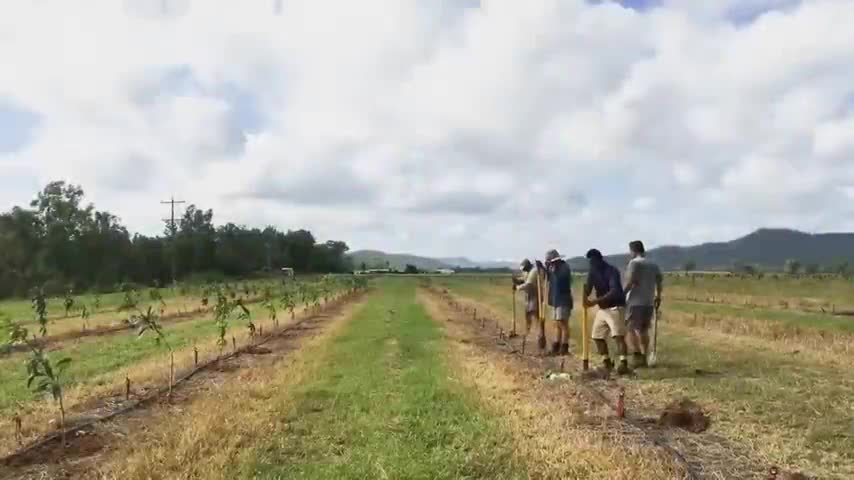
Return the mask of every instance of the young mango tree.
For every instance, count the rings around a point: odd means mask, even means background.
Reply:
[[[240,299],[236,303],[236,307],[239,308],[238,317],[237,316],[238,321],[246,321],[250,339],[252,339],[256,336],[256,332],[257,328],[252,320],[250,311],[244,304]]]
[[[100,293],[95,293],[93,296],[93,302],[94,312],[95,310],[96,314],[99,309],[100,311],[102,298]]]
[[[32,298],[32,308],[36,318],[40,326],[39,331],[42,337],[46,336],[47,332],[47,325],[48,321],[47,314],[47,303],[43,288],[36,288]]]
[[[71,358],[65,357],[53,363],[45,353],[42,346],[36,340],[35,334],[30,338],[27,329],[16,324],[11,324],[11,343],[16,344],[21,344],[26,346],[29,352],[29,357],[26,362],[27,376],[27,388],[42,394],[49,394],[58,405],[60,414],[60,427],[62,434],[62,443],[65,447],[65,429],[66,417],[63,392],[64,380],[64,374],[71,362]]]
[[[214,312],[215,322],[217,329],[218,336],[217,343],[220,348],[219,356],[221,359],[223,350],[227,343],[226,336],[229,324],[229,318],[233,309],[233,305],[222,288],[217,291],[217,303],[214,307]]]
[[[65,317],[69,317],[70,313],[74,308],[75,302],[72,289],[68,289],[65,295],[64,299]]]
[[[83,321],[83,327],[84,331],[88,329],[88,320],[90,316],[90,312],[85,304],[83,304],[81,312],[81,318]]]
[[[139,299],[136,291],[131,285],[124,283],[120,284],[120,289],[123,293],[123,299],[122,303],[119,307],[119,311],[129,310],[136,309],[139,302]]]
[[[272,324],[278,327],[277,308],[275,302],[271,299],[267,299],[262,303],[263,307],[267,310],[268,314],[268,318]]]
[[[164,314],[166,305],[161,294],[160,289],[155,286],[149,292],[149,297],[151,301],[159,303],[160,307],[160,313],[161,317]]]
[[[168,392],[169,397],[171,398],[174,381],[174,351],[172,347],[168,342],[163,332],[162,326],[159,324],[157,315],[153,310],[152,306],[148,306],[147,310],[144,312],[138,310],[136,315],[133,316],[134,324],[138,330],[137,336],[141,338],[145,333],[150,331],[155,334],[155,341],[158,345],[162,343],[166,346],[170,353],[169,391]]]

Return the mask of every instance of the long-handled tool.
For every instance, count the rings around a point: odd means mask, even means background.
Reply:
[[[516,296],[516,292],[514,289],[512,297],[512,305],[513,303],[512,309],[513,313],[512,322],[512,329],[509,335],[510,338],[513,338],[517,336],[516,330],[517,306]]]
[[[582,348],[583,370],[585,371],[589,370],[589,342],[590,338],[589,331],[589,323],[588,308],[583,306],[582,323],[581,333],[582,339]]]
[[[648,365],[655,366],[657,362],[657,341],[659,326],[658,326],[660,314],[660,309],[655,307],[654,311],[653,322],[652,324],[653,334],[651,349],[649,353]]]

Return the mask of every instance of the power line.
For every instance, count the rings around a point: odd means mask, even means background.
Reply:
[[[177,284],[177,270],[176,261],[177,251],[175,242],[176,238],[177,228],[175,220],[175,205],[186,203],[186,201],[180,200],[175,200],[173,195],[168,201],[161,201],[160,204],[169,204],[171,208],[171,215],[169,219],[163,219],[167,224],[170,232],[172,248],[171,257],[171,273],[173,285]]]

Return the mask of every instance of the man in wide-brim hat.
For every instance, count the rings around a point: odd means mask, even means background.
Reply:
[[[548,274],[548,304],[553,308],[553,318],[558,333],[556,341],[552,345],[552,355],[569,355],[569,321],[573,305],[571,286],[572,275],[570,267],[563,259],[557,250],[551,249],[546,254],[545,261]]]

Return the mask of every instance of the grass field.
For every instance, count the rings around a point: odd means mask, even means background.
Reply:
[[[521,338],[499,339],[495,323],[506,333],[512,326],[513,299],[507,278],[404,277],[375,280],[368,296],[345,301],[303,328],[298,322],[312,313],[296,317],[297,333],[272,338],[268,355],[229,361],[188,383],[169,403],[157,402],[97,427],[86,436],[97,448],[79,439],[23,466],[7,466],[9,479],[46,474],[76,478],[448,478],[762,478],[771,464],[825,478],[853,478],[854,470],[854,380],[847,354],[854,344],[853,318],[763,305],[763,299],[790,296],[802,279],[762,279],[727,289],[723,279],[693,287],[680,277],[666,291],[660,340],[660,362],[654,369],[638,370],[635,376],[607,381],[582,379],[577,355],[564,360],[569,380],[547,380],[544,373],[561,369],[559,358],[541,357],[532,340],[521,355]],[[137,340],[129,334],[62,341],[56,348],[75,359],[68,373],[70,405],[83,415],[87,404],[117,395],[128,372],[142,384],[162,384],[166,350],[149,338]],[[30,440],[49,431],[45,423],[55,414],[51,401],[34,396],[23,382],[22,353],[0,358],[0,409],[7,415],[24,411]],[[166,328],[184,369],[191,361],[194,342],[216,357],[215,329],[209,313]],[[712,419],[710,430],[694,434],[652,423],[667,404],[684,397],[699,403]],[[811,287],[810,298],[843,306],[852,292],[841,283],[830,288]],[[617,389],[624,388],[627,414],[621,421],[612,410]],[[573,350],[578,353],[578,308],[573,314]],[[3,445],[11,452],[13,437],[4,432]],[[727,294],[741,296],[734,304],[721,300]],[[700,301],[714,289],[715,301]],[[0,431],[12,432],[11,423],[0,426]]]

